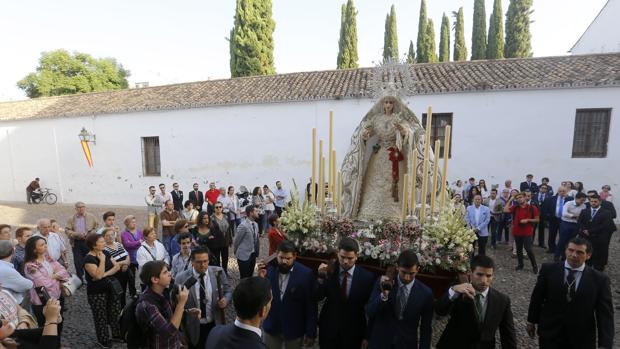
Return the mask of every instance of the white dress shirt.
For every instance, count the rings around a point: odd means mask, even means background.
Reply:
[[[205,272],[204,280],[204,284],[200,285],[200,274],[194,269],[192,268],[194,277],[199,281],[195,285],[196,298],[200,303],[200,289],[204,287],[206,299],[206,309],[207,311],[204,318],[201,315],[200,322],[204,324],[212,322],[214,320],[212,312],[212,290],[209,273]],[[200,304],[198,304],[198,308],[200,309]]]
[[[586,208],[585,204],[577,205],[574,199],[565,203],[563,208],[562,215],[562,221],[573,223],[578,223],[578,218],[582,210]]]
[[[575,276],[575,291],[578,289],[581,277],[585,268],[585,263],[581,265],[581,266],[577,268],[573,268],[569,265],[567,261],[565,261],[564,266],[564,281],[567,282],[567,278],[569,274],[569,272],[566,268],[571,269],[575,271],[574,278]]]
[[[60,260],[63,253],[66,249],[65,245],[61,237],[57,234],[53,232],[49,232],[47,237],[45,237],[41,234],[38,231],[35,235],[41,236],[45,238],[47,243],[49,256],[56,261]]]
[[[242,323],[237,319],[235,319],[234,325],[237,327],[254,332],[256,334],[260,337],[262,338],[262,332],[260,328],[249,325]]]

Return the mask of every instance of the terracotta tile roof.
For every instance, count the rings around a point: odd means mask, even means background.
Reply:
[[[367,98],[372,96],[368,83],[373,68],[358,69],[308,72],[196,82],[110,92],[82,94],[0,103],[0,120],[6,120],[82,116],[143,111],[200,108],[219,105],[289,102],[336,99]],[[410,65],[414,83],[412,94],[433,94],[526,89],[548,89],[594,87],[620,87],[620,53],[516,59],[455,62]]]

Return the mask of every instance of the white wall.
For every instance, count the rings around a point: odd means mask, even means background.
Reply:
[[[165,182],[170,191],[172,182],[179,181],[183,190],[189,191],[193,182],[199,182],[205,190],[207,181],[216,181],[220,185],[246,185],[250,190],[257,185],[267,184],[271,186],[280,178],[288,188],[292,186],[291,178],[295,178],[300,189],[304,188],[310,174],[311,148],[311,128],[316,127],[327,148],[329,110],[333,110],[335,117],[335,147],[340,163],[349,145],[351,133],[372,105],[373,101],[366,99],[212,107],[213,108],[107,115],[88,117],[0,122],[0,158],[6,169],[0,172],[0,200],[24,200],[26,185],[35,177],[40,177],[43,186],[54,188],[63,202],[83,201],[97,204],[142,205],[147,186]],[[453,112],[453,148],[449,168],[449,179],[473,177],[486,179],[488,184],[503,183],[504,179],[511,177],[517,186],[526,173],[532,172],[538,182],[542,176],[549,176],[555,188],[561,180],[582,180],[588,188],[599,188],[603,184],[610,184],[615,190],[620,184],[620,145],[613,116],[620,107],[620,88],[576,89],[447,94],[409,97],[409,106],[419,117],[432,104],[434,113]],[[607,158],[597,159],[571,159],[576,108],[613,108]],[[162,177],[142,177],[141,137],[160,136]],[[90,145],[95,167],[88,168],[77,135],[83,126],[97,135],[97,145]]]
[[[571,53],[576,54],[608,53],[613,52],[620,52],[620,31],[617,22],[620,15],[620,0],[609,0],[600,13],[591,24],[582,36],[571,50]]]

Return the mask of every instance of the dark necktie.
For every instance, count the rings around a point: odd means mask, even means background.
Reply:
[[[404,313],[408,300],[409,296],[407,286],[403,284],[400,288],[399,295],[398,293],[399,301],[399,312],[398,316],[402,321]]]
[[[596,214],[598,209],[592,209],[591,216],[591,220],[593,220],[593,218],[594,218]]]
[[[348,278],[348,273],[347,271],[343,271],[342,273],[341,292],[343,299],[347,299]]]
[[[200,302],[201,318],[206,318],[207,308],[207,299],[205,289],[205,274],[203,273],[204,274],[200,274],[199,279],[200,279],[199,290]]]
[[[483,303],[483,296],[481,293],[477,293],[475,297],[475,306],[476,316],[479,323],[481,324],[484,322]]]
[[[570,302],[574,299],[576,291],[576,280],[575,276],[576,270],[569,268],[565,268],[568,272],[568,274],[566,278],[567,290],[567,301]]]

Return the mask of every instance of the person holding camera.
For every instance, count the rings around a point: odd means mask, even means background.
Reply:
[[[532,266],[532,272],[538,275],[538,269],[535,256],[532,250],[534,230],[534,223],[539,222],[539,214],[538,209],[534,206],[527,204],[525,193],[512,194],[510,199],[504,208],[504,212],[512,214],[513,218],[512,231],[515,240],[518,264],[515,270],[521,270],[524,268],[523,261],[523,249],[525,249]],[[515,198],[518,204],[512,203]]]
[[[377,281],[367,307],[367,314],[371,325],[369,345],[373,349],[400,349],[411,348],[430,349],[432,335],[433,295],[430,288],[415,278],[419,268],[419,263],[416,253],[412,250],[404,250],[399,256],[397,262],[397,276],[393,277],[384,275]]]
[[[58,327],[62,319],[60,314],[61,310],[60,301],[51,297],[43,308],[44,324],[40,329],[27,329],[28,333],[19,333],[22,329],[9,320],[3,317],[0,324],[0,349],[56,349],[60,348],[58,333]]]

